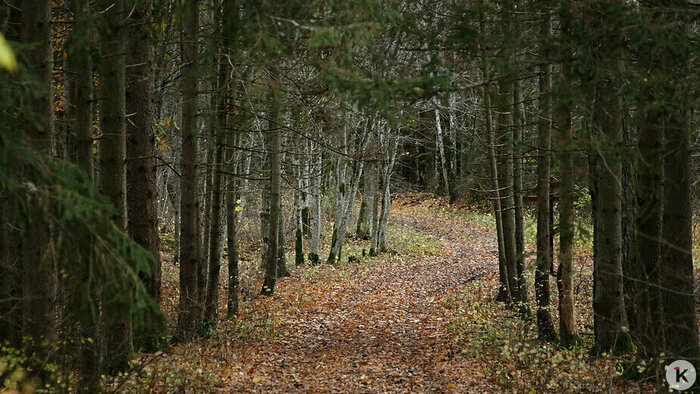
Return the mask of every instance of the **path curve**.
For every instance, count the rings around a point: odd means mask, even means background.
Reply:
[[[497,267],[492,252],[494,243],[492,235],[480,232],[465,220],[441,218],[414,210],[397,209],[391,216],[393,224],[407,226],[440,238],[444,244],[441,256],[418,259],[398,258],[372,265],[367,271],[357,270],[349,277],[330,284],[311,305],[304,304],[292,319],[287,320],[284,333],[246,355],[237,379],[232,380],[222,391],[297,392],[431,392],[452,391],[454,377],[446,362],[459,352],[448,326],[452,319],[451,310],[445,306],[445,298],[460,286]],[[285,298],[285,286],[282,280],[276,297]],[[484,255],[492,257],[484,261]]]

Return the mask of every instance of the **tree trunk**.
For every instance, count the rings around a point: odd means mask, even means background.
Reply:
[[[398,151],[399,140],[398,136],[394,138],[394,143],[388,154],[388,159],[385,166],[383,177],[383,187],[382,208],[379,220],[378,229],[377,244],[378,252],[383,253],[388,251],[386,236],[391,204],[391,193],[390,189],[391,183],[391,177],[393,173],[397,151]],[[386,144],[390,144],[388,140]]]
[[[488,137],[489,163],[491,183],[493,190],[493,195],[492,199],[497,232],[498,257],[499,265],[499,290],[496,299],[500,301],[504,301],[508,304],[512,303],[512,299],[508,277],[508,267],[506,263],[504,248],[503,225],[502,217],[501,194],[498,172],[497,158],[496,153],[496,139],[491,104],[491,93],[489,89],[484,97],[485,106],[486,126]]]
[[[270,126],[268,132],[268,136],[269,142],[267,146],[270,166],[270,207],[268,241],[266,257],[266,268],[264,282],[261,290],[261,294],[266,295],[273,295],[277,276],[278,257],[277,253],[279,245],[280,205],[281,172],[280,153],[281,148],[280,139],[279,111],[283,101],[282,94],[276,81],[271,80],[270,95],[271,104],[270,107]]]
[[[222,196],[222,187],[224,160],[224,145],[226,118],[226,104],[228,68],[220,64],[218,92],[221,96],[217,118],[215,134],[215,155],[212,168],[212,176],[210,210],[209,248],[208,278],[206,292],[204,315],[204,323],[207,329],[216,329],[218,317],[218,293],[221,262],[220,246],[221,240]],[[224,59],[221,63],[227,63]]]
[[[292,276],[291,275],[287,268],[286,264],[285,243],[282,207],[281,206],[281,197],[279,203],[278,226],[278,237],[277,260],[277,278]]]
[[[457,158],[458,154],[457,147],[457,124],[456,119],[457,115],[456,112],[457,108],[456,101],[456,95],[454,92],[450,92],[448,97],[449,115],[449,129],[450,151],[450,171],[452,179],[458,179],[457,166],[458,161]]]
[[[528,300],[527,285],[527,279],[525,276],[525,251],[524,228],[523,185],[523,176],[522,172],[523,160],[523,126],[525,118],[519,80],[515,80],[513,88],[514,111],[513,122],[513,152],[514,156],[513,167],[513,189],[514,199],[516,266],[517,283],[520,298],[525,306]]]
[[[227,316],[230,318],[238,314],[239,310],[239,302],[238,298],[239,288],[239,263],[237,233],[237,224],[238,218],[236,202],[236,194],[237,192],[235,176],[229,175],[226,198],[227,224],[227,242],[228,264],[228,287],[227,310]],[[236,165],[232,154],[230,154],[227,163],[227,168],[229,173],[234,173]],[[229,133],[228,141],[232,140]]]
[[[200,212],[198,172],[197,168],[199,164],[197,114],[198,102],[198,58],[199,0],[192,0],[183,7],[183,31],[182,54],[184,67],[181,85],[183,98],[182,111],[182,120],[181,189],[180,264],[180,298],[178,315],[177,336],[179,340],[192,340],[201,328],[202,312],[202,298],[198,292],[199,275],[202,257],[201,252]]]
[[[570,81],[572,71],[570,63],[571,55],[567,49],[562,48],[560,53],[562,65],[557,80],[557,97],[559,101],[555,108],[555,117],[558,127],[558,151],[560,164],[559,215],[560,252],[558,257],[559,263],[558,273],[560,330],[561,342],[562,346],[569,347],[576,345],[579,341],[575,317],[574,282],[574,261],[575,209],[574,205],[575,201],[574,187],[575,183],[572,153],[572,102],[569,97],[572,88]],[[560,9],[561,39],[564,47],[570,38],[571,20],[570,10],[572,6],[568,0],[563,0]]]
[[[591,27],[591,37],[596,38],[597,44],[595,52],[601,74],[593,85],[593,103],[590,152],[592,167],[591,173],[592,195],[595,208],[593,213],[595,217],[594,256],[594,298],[593,303],[596,346],[595,350],[599,354],[606,352],[623,353],[631,351],[633,347],[627,323],[623,289],[621,251],[622,246],[621,229],[622,188],[621,181],[622,172],[620,155],[622,121],[621,101],[618,94],[621,85],[619,81],[622,70],[621,51],[622,47],[616,15],[604,6],[596,5],[592,6],[595,14],[588,16]]]
[[[517,276],[515,220],[513,187],[513,160],[512,107],[511,103],[513,96],[511,83],[502,82],[499,87],[497,111],[499,111],[497,133],[500,148],[499,172],[498,170],[500,191],[504,254],[507,267],[507,274],[511,296],[514,302],[522,306]]]
[[[313,150],[311,155],[313,162],[313,172],[312,201],[313,219],[312,232],[309,256],[310,263],[314,265],[319,263],[319,252],[320,238],[322,229],[321,214],[321,192],[322,170],[322,154],[320,145],[315,142],[311,145]]]
[[[127,36],[129,59],[132,64],[126,77],[126,113],[130,114],[126,127],[126,138],[127,228],[131,237],[154,256],[149,274],[143,274],[141,278],[149,294],[158,306],[161,300],[161,279],[160,246],[158,230],[155,149],[155,139],[152,72],[154,31],[152,26],[153,0],[139,1],[131,11],[130,23],[127,29]],[[144,322],[144,330],[135,334],[139,347],[153,351],[159,347],[158,343],[165,334],[163,328],[155,321]]]
[[[370,197],[369,207],[368,208],[370,219],[369,225],[368,225],[370,233],[370,246],[369,255],[372,256],[376,255],[377,251],[378,212],[379,192],[378,182],[379,184],[378,173],[378,163],[376,160],[369,163],[369,166],[364,175],[369,179],[368,191],[367,192]]]
[[[242,135],[239,130],[234,134],[231,129],[236,126],[232,124],[232,117],[229,116],[226,123],[227,127],[226,140],[229,147],[225,164],[228,174],[226,177],[228,182],[226,189],[226,208],[228,279],[227,317],[231,318],[239,313],[239,290],[240,286],[239,273],[239,259],[237,234],[238,212],[239,209],[237,205],[238,195],[238,181],[235,175],[239,167],[240,161],[235,159],[241,155],[236,155],[234,148],[231,147],[237,143],[241,145]],[[224,28],[226,31],[227,23],[238,23],[239,18],[235,4],[230,2],[224,2]],[[227,34],[224,42],[226,43],[236,35],[234,34]],[[239,89],[239,96],[242,89]],[[241,116],[241,123],[244,118]]]
[[[75,135],[75,140],[71,147],[72,151],[69,155],[79,167],[83,168],[91,180],[93,177],[92,99],[93,93],[93,78],[92,59],[89,52],[92,44],[90,35],[91,27],[89,0],[74,0],[69,4],[75,20],[75,24],[71,35],[69,47],[68,66],[74,73],[71,87],[73,103],[75,107],[72,129]],[[77,313],[78,331],[77,335],[81,340],[78,369],[79,373],[78,390],[86,393],[96,391],[99,387],[100,358],[99,333],[98,317],[91,314],[87,316]],[[75,280],[86,284],[90,280],[88,268],[92,263],[93,255],[90,253],[82,257],[84,266]],[[91,286],[88,290],[88,296],[93,300],[99,299],[97,286]],[[85,300],[74,299],[72,304],[77,309],[77,304]],[[92,302],[92,308],[98,310],[98,302]]]
[[[55,262],[49,248],[51,234],[49,226],[41,210],[38,196],[28,191],[29,212],[27,233],[32,235],[21,239],[19,246],[21,257],[17,265],[23,270],[22,293],[22,333],[26,355],[44,359],[52,349],[41,342],[45,340],[51,343],[55,336],[55,305],[57,280]],[[29,44],[33,46],[24,52],[28,63],[43,84],[42,93],[31,100],[32,113],[28,122],[24,125],[28,139],[32,146],[43,155],[50,156],[54,155],[53,138],[54,129],[51,87],[52,57],[50,35],[51,30],[50,21],[51,2],[46,0],[23,0],[22,5],[22,30],[21,39],[24,44]]]
[[[549,308],[550,304],[550,286],[549,277],[552,264],[551,257],[550,208],[550,182],[551,142],[551,63],[541,66],[539,79],[540,99],[540,119],[538,126],[537,190],[537,257],[535,277],[535,288],[537,307],[537,322],[538,334],[541,339],[552,341],[556,339],[556,333]],[[545,8],[542,32],[544,37],[551,38],[552,34],[552,26],[550,10]]]
[[[210,125],[204,145],[206,146],[206,169],[203,171],[205,180],[203,190],[204,201],[201,216],[203,223],[202,229],[203,233],[202,264],[199,271],[198,278],[198,292],[204,296],[207,291],[207,287],[209,276],[209,258],[211,237],[212,225],[212,216],[213,180],[215,169],[215,156],[218,154],[217,149],[217,137],[212,129],[215,128]],[[211,110],[215,112],[216,105],[214,101],[211,106]],[[205,127],[208,122],[204,120]],[[211,123],[216,122],[210,120]]]
[[[663,301],[665,337],[665,353],[672,358],[680,358],[697,361],[700,354],[698,336],[692,253],[692,211],[690,193],[691,178],[690,167],[690,136],[689,119],[678,119],[684,115],[687,116],[687,109],[678,104],[674,114],[669,114],[664,128],[666,156],[664,162],[663,223],[662,238],[664,243],[661,268],[662,286],[666,289],[663,293]]]
[[[340,259],[341,251],[345,238],[347,229],[350,219],[354,202],[359,186],[364,166],[364,162],[360,161],[359,163],[356,163],[357,168],[355,171],[354,179],[352,182],[352,189],[348,192],[345,201],[345,205],[336,227],[333,242],[327,261],[327,263],[332,264]]]
[[[114,222],[121,229],[126,229],[126,196],[125,133],[126,129],[125,84],[125,52],[126,32],[124,6],[123,1],[104,0],[99,2],[99,7],[104,10],[99,28],[101,56],[100,61],[100,126],[102,134],[100,141],[100,169],[99,176],[100,190],[116,207]],[[111,373],[127,369],[132,353],[131,315],[110,316],[105,314],[104,353],[104,368]],[[108,304],[118,297],[118,286],[112,285],[103,290],[102,301]],[[104,307],[105,311],[115,311],[114,307]]]
[[[449,202],[451,202],[450,193],[449,176],[447,168],[448,165],[445,153],[443,135],[439,109],[435,107],[434,111],[435,115],[436,131],[436,144],[437,144],[440,157],[441,169],[443,176],[444,189],[444,193]]]

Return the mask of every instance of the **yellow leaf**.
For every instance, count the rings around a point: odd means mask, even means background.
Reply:
[[[9,44],[5,39],[1,32],[0,35],[0,66],[12,72],[17,69],[17,61],[13,51]]]

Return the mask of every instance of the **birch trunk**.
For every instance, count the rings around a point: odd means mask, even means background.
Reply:
[[[351,189],[347,196],[344,208],[340,217],[340,222],[335,224],[338,226],[335,228],[334,240],[326,263],[332,264],[340,259],[342,245],[344,241],[352,210],[362,174],[364,165],[364,162],[360,161],[357,165],[357,169],[355,173],[353,184]]]
[[[434,111],[435,115],[436,133],[436,142],[440,156],[440,162],[441,170],[443,177],[444,189],[445,195],[449,202],[451,202],[451,198],[449,180],[449,175],[447,169],[447,162],[445,153],[443,135],[441,122],[439,109],[435,107]]]
[[[388,220],[390,214],[391,200],[391,193],[390,189],[391,181],[391,177],[393,173],[394,165],[399,143],[399,138],[395,136],[393,147],[388,153],[389,157],[386,168],[384,172],[383,186],[384,186],[382,202],[382,210],[379,218],[377,247],[379,252],[383,253],[388,251],[387,239],[386,239]]]
[[[321,192],[322,170],[322,153],[320,147],[317,143],[313,143],[312,150],[315,145],[317,147],[312,151],[313,167],[312,205],[313,215],[313,223],[309,257],[311,264],[318,264],[319,260],[319,249],[322,226],[321,217]]]

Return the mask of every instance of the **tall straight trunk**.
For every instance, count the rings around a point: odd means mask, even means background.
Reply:
[[[631,342],[628,333],[622,283],[621,238],[621,164],[618,151],[621,137],[620,110],[619,98],[610,98],[597,92],[594,103],[592,161],[596,168],[592,173],[597,174],[595,193],[596,236],[595,240],[594,277],[596,284],[593,303],[596,320],[596,350],[599,354],[605,352],[627,352],[630,348]]]
[[[663,325],[658,323],[663,321],[661,281],[661,256],[663,177],[663,127],[658,117],[649,110],[639,130],[639,152],[640,156],[639,179],[637,190],[638,213],[637,222],[637,233],[638,237],[637,248],[638,268],[641,272],[643,282],[639,283],[640,303],[640,309],[638,312],[639,326],[643,331],[637,340],[644,358],[656,358],[663,349]]]
[[[311,242],[310,246],[309,259],[312,264],[317,264],[319,261],[319,249],[322,226],[321,217],[321,192],[322,170],[322,154],[320,146],[315,141],[311,146],[313,150],[311,155],[313,161],[312,178],[313,176],[312,195],[312,209],[313,213]]]
[[[623,353],[630,351],[633,347],[627,323],[622,278],[622,249],[621,222],[622,216],[621,153],[622,121],[621,100],[618,94],[621,85],[619,81],[622,70],[621,52],[622,46],[615,14],[605,7],[596,10],[596,16],[589,16],[593,36],[598,38],[596,53],[602,74],[593,85],[593,110],[591,114],[591,161],[593,168],[589,173],[596,178],[591,180],[594,204],[595,227],[594,246],[594,297],[593,301],[596,348],[598,354],[605,352]]]
[[[515,216],[513,186],[513,158],[512,107],[511,103],[513,96],[511,82],[502,82],[499,87],[498,100],[498,116],[497,135],[500,148],[499,172],[498,170],[501,204],[504,254],[507,267],[507,274],[511,296],[516,303],[520,303],[521,299],[517,277]]]
[[[693,46],[697,46],[688,30],[691,14],[681,2],[675,7],[664,8],[646,4],[642,11],[645,19],[639,27],[644,34],[653,34],[655,40],[646,42],[641,46],[640,73],[645,77],[639,107],[644,116],[640,129],[639,146],[641,157],[639,168],[638,200],[639,204],[638,232],[639,264],[649,278],[643,286],[647,310],[642,311],[639,322],[655,326],[646,328],[642,346],[650,359],[660,354],[670,359],[686,359],[697,366],[700,355],[698,340],[695,287],[692,250],[692,225],[691,186],[697,177],[692,173],[690,153],[691,141],[695,132],[690,127],[692,98],[684,84],[694,71],[690,69]]]
[[[49,226],[42,213],[37,196],[29,194],[29,212],[27,233],[30,237],[23,237],[19,246],[21,259],[18,263],[23,271],[22,290],[22,336],[26,339],[24,343],[25,351],[28,356],[38,356],[41,360],[49,353],[50,348],[40,343],[46,339],[50,344],[54,337],[56,324],[54,307],[57,281],[55,264],[49,250],[50,236]],[[33,110],[28,121],[24,126],[29,141],[36,150],[47,156],[54,155],[53,140],[54,129],[51,82],[52,61],[50,35],[50,16],[51,2],[47,0],[23,0],[22,5],[22,27],[21,39],[23,43],[34,45],[25,52],[27,60],[34,72],[42,82],[42,94],[32,99],[31,104]]]
[[[457,124],[456,119],[457,115],[456,112],[457,108],[456,101],[456,95],[454,92],[450,92],[448,97],[449,115],[449,129],[450,151],[450,172],[453,179],[458,179],[457,174],[458,153],[457,148]]]
[[[222,199],[222,187],[224,163],[224,143],[227,120],[228,80],[230,69],[227,59],[220,59],[219,64],[217,98],[218,103],[214,133],[215,137],[214,144],[214,156],[211,169],[210,210],[208,245],[208,276],[204,306],[204,320],[205,328],[210,330],[216,328],[218,320],[218,295],[221,261],[221,251],[220,247],[221,241]]]
[[[250,174],[252,159],[252,152],[246,151],[242,153],[244,157],[243,163],[243,173],[245,177],[242,182],[238,195],[240,196],[240,211],[244,211],[246,207],[247,195],[249,188],[250,181],[249,180],[248,174]],[[250,147],[254,143],[252,136],[248,133],[248,138],[246,138],[247,146]]]
[[[235,54],[240,20],[237,5],[233,2],[223,0],[222,33],[222,49],[225,56],[220,59],[219,90],[223,89],[223,96],[219,104],[219,121],[224,130],[221,130],[229,147],[224,152],[227,156],[222,164],[228,175],[224,178],[227,182],[225,198],[226,222],[226,234],[228,270],[227,316],[231,317],[238,314],[239,272],[239,263],[237,233],[237,203],[238,183],[235,175],[239,167],[237,158],[239,158],[233,146],[241,144],[242,136],[234,119],[242,122],[245,118],[241,116],[234,118],[231,114],[225,115],[234,108],[235,104],[231,81],[232,65],[228,57]],[[214,310],[213,316],[217,317],[218,291],[208,296],[210,304],[214,304]],[[218,275],[209,279],[211,283],[218,283]],[[240,87],[235,94],[240,95]]]
[[[495,128],[493,124],[493,118],[491,104],[491,93],[489,90],[484,98],[485,102],[486,115],[486,127],[488,136],[489,164],[491,181],[491,185],[493,189],[493,207],[497,230],[497,237],[499,268],[499,288],[497,300],[510,304],[512,299],[508,277],[508,267],[506,263],[504,248],[503,223],[502,218],[501,193],[499,180],[496,150],[496,143]]]
[[[124,5],[123,1],[104,0],[97,3],[100,8],[106,10],[99,25],[99,33],[101,54],[99,67],[100,77],[100,126],[102,134],[100,141],[100,169],[99,176],[100,190],[112,203],[116,208],[114,222],[121,229],[126,229],[126,174],[125,155],[126,145],[125,134],[126,130],[125,75],[125,51],[126,33]],[[119,314],[114,316],[105,314],[104,353],[104,368],[110,372],[127,369],[132,350],[131,316]],[[110,303],[113,299],[118,298],[116,286],[109,286],[103,293],[103,303]],[[105,308],[105,311],[114,310],[114,308]]]
[[[551,64],[547,63],[541,66],[539,78],[540,110],[540,120],[538,124],[538,139],[537,144],[538,148],[537,169],[537,257],[535,277],[535,290],[537,306],[537,322],[538,334],[541,339],[550,340],[556,340],[556,333],[549,308],[550,304],[550,286],[549,277],[552,264],[551,257],[550,206],[551,124],[551,76],[552,68]],[[552,23],[550,10],[545,7],[542,29],[543,36],[548,38],[552,37]]]
[[[278,236],[277,259],[277,277],[287,277],[291,276],[291,275],[287,268],[286,264],[285,243],[282,206],[281,205],[281,197],[279,203],[278,226]]]
[[[625,294],[625,308],[631,336],[634,342],[639,345],[640,330],[639,321],[639,316],[641,298],[639,292],[642,277],[641,270],[639,266],[637,221],[638,214],[637,201],[638,156],[636,152],[637,132],[635,127],[623,126],[622,144],[626,147],[622,159],[622,171],[621,178],[623,199],[622,204],[621,224],[622,238],[622,259],[623,287]],[[625,108],[625,114],[629,113],[629,109]]]
[[[265,270],[267,259],[268,261],[267,255],[269,251],[269,243],[270,207],[270,184],[269,181],[267,183],[262,185],[260,208],[260,218],[261,244],[260,248],[261,256],[261,269]],[[268,152],[267,157],[261,157],[262,162],[261,170],[262,178],[270,178],[270,168],[269,151],[270,147],[269,140],[269,135],[263,136],[263,141],[265,148]]]
[[[692,210],[690,188],[692,182],[690,152],[690,138],[691,134],[689,112],[686,107],[679,103],[674,107],[675,113],[668,115],[664,128],[665,142],[663,208],[663,220],[662,239],[664,243],[661,268],[662,286],[666,289],[662,296],[665,337],[665,353],[673,358],[681,358],[697,362],[700,356],[700,346],[698,342],[698,334],[692,253]]]
[[[72,38],[73,54],[69,57],[74,73],[74,88],[73,103],[75,107],[75,153],[70,156],[75,157],[76,164],[85,170],[91,180],[94,172],[92,127],[93,121],[93,67],[90,49],[92,42],[90,34],[91,28],[89,0],[72,0],[71,8],[74,15],[75,21]]]
[[[514,178],[513,123],[514,102],[513,83],[504,77],[513,74],[513,65],[515,61],[512,45],[507,41],[515,39],[512,20],[514,14],[513,1],[507,0],[503,4],[503,11],[500,15],[500,24],[505,40],[498,54],[500,62],[496,64],[497,75],[501,77],[497,87],[498,92],[494,99],[498,111],[496,133],[500,148],[498,173],[500,190],[502,217],[503,244],[510,291],[513,301],[517,303],[523,313],[527,313],[526,307],[522,302],[518,277],[516,240]]]
[[[368,232],[368,219],[367,221],[368,213],[368,202],[369,198],[366,194],[366,189],[367,181],[365,176],[363,184],[364,189],[362,192],[362,196],[360,208],[357,219],[356,227],[355,232],[358,237],[364,237]]]
[[[383,183],[382,210],[379,218],[377,247],[379,252],[383,253],[388,251],[388,247],[386,237],[387,233],[388,219],[390,214],[391,202],[391,193],[390,189],[391,185],[391,179],[394,169],[395,161],[398,149],[399,142],[399,138],[395,137],[387,158],[383,176]],[[391,142],[387,141],[387,145]]]
[[[229,318],[238,314],[239,310],[239,301],[238,297],[240,280],[239,279],[239,263],[237,233],[237,226],[238,216],[236,202],[237,198],[237,180],[233,175],[229,175],[226,197],[226,214],[227,237],[228,269],[228,286],[227,309],[227,315]],[[236,164],[234,160],[234,155],[231,151],[228,155],[226,167],[229,174],[234,174],[236,169]],[[227,141],[233,142],[232,133],[227,133]]]
[[[275,80],[271,80],[270,93],[270,126],[267,130],[269,143],[267,145],[270,167],[270,178],[269,182],[270,188],[270,205],[268,241],[265,265],[265,276],[261,292],[264,295],[273,295],[277,274],[278,257],[277,253],[279,245],[279,228],[280,222],[279,218],[281,209],[280,199],[281,175],[280,150],[281,150],[280,137],[281,127],[280,129],[279,115],[283,99],[281,91]]]
[[[206,147],[206,169],[204,170],[203,205],[201,215],[203,236],[202,247],[202,265],[200,266],[198,284],[198,292],[203,295],[206,294],[208,281],[209,267],[210,238],[212,227],[212,214],[213,182],[215,163],[215,157],[217,154],[217,139],[216,132],[212,130],[217,126],[212,126],[216,120],[202,121],[205,125],[210,122],[208,129],[208,134],[204,143]],[[211,108],[216,108],[216,104],[214,99],[212,99]]]
[[[157,202],[155,150],[155,138],[152,75],[154,31],[152,23],[153,5],[152,0],[138,2],[132,10],[127,32],[128,51],[131,64],[126,79],[126,111],[129,115],[126,130],[127,229],[132,239],[149,251],[154,257],[148,274],[142,274],[141,278],[149,294],[158,306],[161,300],[161,273]],[[166,334],[157,321],[149,321],[144,323],[144,330],[134,334],[139,346],[147,350],[155,350],[158,346],[158,341]]]
[[[308,219],[308,205],[306,205],[306,195],[308,191],[306,184],[308,173],[306,173],[307,165],[307,160],[300,158],[301,155],[295,153],[293,163],[295,170],[295,174],[297,178],[296,186],[297,190],[294,191],[294,212],[295,234],[295,265],[300,266],[304,264],[303,237],[305,229],[304,223],[305,211]],[[302,141],[301,138],[297,138],[297,148],[301,152],[306,146],[305,141]]]
[[[574,259],[575,201],[574,187],[575,183],[572,150],[572,101],[568,96],[571,90],[570,78],[572,74],[570,54],[567,49],[562,48],[560,53],[562,61],[561,68],[557,78],[556,90],[558,101],[554,111],[558,129],[558,150],[560,165],[560,172],[559,235],[560,233],[558,278],[559,298],[560,334],[562,346],[567,347],[573,346],[579,342],[575,316],[574,287],[574,272],[573,263]],[[563,0],[560,6],[561,41],[565,43],[569,40],[571,27],[570,0]]]
[[[352,183],[352,187],[347,193],[344,206],[338,223],[336,223],[334,240],[327,261],[330,265],[340,259],[341,251],[345,238],[354,202],[359,186],[364,166],[364,162],[360,161],[359,163],[354,163],[357,167]]]
[[[527,280],[525,276],[525,251],[524,228],[523,185],[523,176],[522,172],[523,160],[523,126],[525,117],[522,102],[522,96],[520,88],[520,82],[517,78],[513,83],[513,152],[514,156],[513,167],[513,188],[514,200],[515,234],[516,270],[518,290],[521,299],[525,304],[528,299],[527,284]]]
[[[87,174],[89,179],[93,178],[92,102],[93,92],[93,76],[92,59],[90,55],[91,39],[90,35],[91,27],[89,0],[74,0],[69,4],[75,20],[75,24],[71,35],[69,47],[68,66],[73,72],[72,91],[72,98],[75,108],[72,128],[76,136],[69,155]],[[81,392],[93,392],[99,388],[100,357],[98,316],[78,314],[78,337],[85,339],[81,343],[78,368],[79,374],[79,380],[78,387]],[[92,253],[82,257],[84,267],[76,277],[78,282],[86,283],[90,280],[88,268],[92,263]],[[88,290],[90,300],[98,300],[98,290],[93,284]],[[97,302],[92,301],[92,308],[98,309]],[[74,305],[85,300],[75,299]]]
[[[182,182],[181,177],[176,176],[175,183],[174,181],[175,187],[173,200],[174,210],[174,235],[173,233],[174,245],[173,256],[172,260],[174,265],[179,265],[180,261],[180,251],[181,229],[181,205],[182,187],[181,189]],[[181,165],[176,164],[176,168],[180,168],[181,172]]]
[[[369,226],[370,232],[370,248],[369,252],[370,256],[376,255],[378,242],[377,234],[379,219],[378,221],[379,186],[379,179],[378,162],[374,161],[370,162],[365,176],[370,179],[368,194],[372,195],[370,205],[368,208],[370,216],[370,222]]]
[[[343,149],[343,155],[338,155],[336,167],[336,179],[338,194],[336,200],[336,204],[335,208],[331,239],[331,248],[335,245],[337,237],[337,231],[344,212],[345,203],[347,196],[347,191],[348,185],[351,181],[352,171],[348,169],[348,161],[347,157],[350,153],[348,147],[347,126],[342,127],[341,142]],[[334,258],[339,258],[339,256],[334,256]]]
[[[443,175],[444,191],[445,195],[450,203],[451,197],[450,191],[448,167],[447,161],[445,153],[442,126],[441,122],[439,109],[435,107],[434,111],[435,115],[436,131],[436,143],[438,147],[440,158],[441,171]]]
[[[521,57],[511,51],[510,55],[514,66],[514,73],[515,77],[512,83],[512,134],[513,145],[512,149],[513,155],[513,176],[514,222],[516,279],[519,297],[522,302],[521,311],[530,314],[527,304],[528,299],[527,282],[525,275],[525,252],[523,190],[523,160],[524,152],[523,131],[525,123],[525,114],[521,89],[520,75],[522,71]],[[506,2],[511,20],[511,26],[505,25],[506,29],[505,33],[507,38],[515,42],[517,38],[522,32],[522,23],[518,18],[515,3],[510,0]]]
[[[178,315],[177,338],[181,340],[189,340],[195,337],[201,327],[202,313],[202,298],[198,291],[199,275],[201,262],[201,235],[199,223],[199,178],[197,168],[199,163],[197,118],[198,100],[198,60],[199,0],[192,0],[183,6],[182,15],[183,39],[182,44],[183,76],[181,84],[183,99],[182,112],[181,195],[180,258],[180,297]]]

